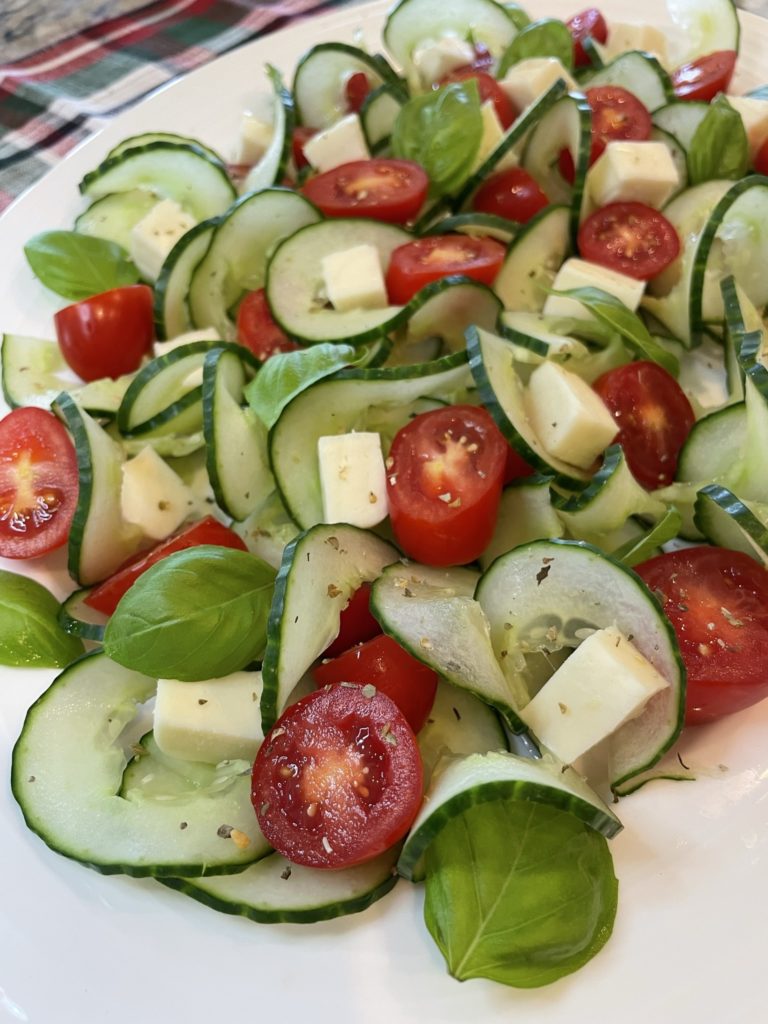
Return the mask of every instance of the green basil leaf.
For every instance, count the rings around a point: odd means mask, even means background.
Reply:
[[[710,104],[709,109],[694,133],[688,152],[687,161],[690,182],[691,186],[714,179],[737,180],[746,174],[749,164],[749,144],[741,115],[730,105],[724,95],[719,95]]]
[[[480,147],[483,131],[483,125],[479,93],[476,80],[470,79],[463,82],[451,83],[439,89],[412,98],[401,108],[394,125],[392,136],[393,155],[398,158],[411,160],[422,165],[429,175],[432,194],[436,196],[448,195],[456,192],[470,174]]]
[[[268,428],[272,427],[289,401],[306,388],[343,367],[358,364],[367,357],[367,352],[344,344],[321,343],[304,349],[273,355],[263,364],[245,390],[245,396],[252,410]]]
[[[445,958],[450,973],[459,980],[480,977],[525,989],[548,984],[580,968],[600,950],[611,934],[616,912],[618,886],[606,840],[570,813],[536,802],[497,801],[475,805],[448,822],[426,852],[425,922]]]
[[[552,294],[562,295],[578,300],[594,315],[597,320],[619,333],[631,347],[642,357],[656,362],[677,378],[679,371],[679,362],[676,356],[662,347],[651,335],[642,320],[616,297],[601,289],[593,287],[583,287],[562,291],[552,291]]]
[[[146,675],[192,681],[219,677],[241,669],[261,656],[265,647],[267,622],[274,586],[275,570],[248,552],[211,545],[202,545],[169,555],[141,575],[120,601],[105,629],[103,650],[117,663]]]
[[[34,273],[47,288],[72,301],[79,301],[108,290],[139,282],[139,272],[122,247],[113,242],[72,231],[58,230],[45,232],[35,236],[26,243],[24,250],[27,259]]]
[[[521,30],[531,23],[529,16],[522,6],[512,0],[502,4],[507,15],[518,30]]]
[[[566,70],[571,70],[573,66],[573,37],[564,22],[551,18],[545,18],[530,24],[521,30],[501,57],[497,74],[497,78],[502,78],[511,67],[524,59],[550,57],[558,59]]]
[[[64,667],[84,652],[82,640],[66,633],[58,623],[59,602],[44,586],[29,578],[0,569],[0,664],[11,666],[38,667]]]

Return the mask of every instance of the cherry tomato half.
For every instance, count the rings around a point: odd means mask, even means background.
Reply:
[[[734,72],[737,56],[736,51],[724,50],[708,54],[675,70],[671,77],[676,99],[708,102],[718,94],[727,90]]]
[[[300,346],[286,335],[273,318],[267,302],[264,289],[258,289],[245,295],[241,301],[237,313],[237,339],[240,344],[251,351],[262,361],[277,353],[297,350]]]
[[[605,85],[588,88],[585,94],[592,112],[591,134],[592,138],[589,162],[590,167],[603,152],[608,142],[618,140],[643,141],[649,139],[652,126],[651,115],[642,102],[632,93],[618,85]],[[562,175],[570,183],[574,182],[575,173],[572,155],[568,149],[562,149],[559,158],[559,168]]]
[[[422,801],[423,769],[415,735],[395,703],[383,693],[366,691],[356,686],[333,686],[318,690],[289,707],[266,737],[256,757],[252,775],[252,800],[263,835],[278,852],[297,864],[320,868],[346,868],[372,859],[401,839],[413,822]]]
[[[491,176],[482,184],[473,197],[472,206],[474,210],[502,217],[522,223],[526,223],[537,213],[549,204],[549,200],[533,177],[521,167],[514,167]]]
[[[455,405],[417,415],[395,435],[389,454],[387,486],[391,524],[398,544],[412,558],[430,565],[460,565],[477,558],[490,541],[495,525],[507,457],[508,444],[488,412],[483,407]]]
[[[665,613],[673,625],[687,672],[686,724],[701,724],[749,707],[768,696],[768,572],[746,554],[719,548],[701,546],[666,553],[641,564],[634,569],[661,601]]]
[[[93,588],[84,600],[87,605],[107,615],[111,615],[122,597],[138,577],[163,558],[176,552],[200,545],[214,545],[242,550],[247,550],[245,543],[236,533],[211,516],[207,516],[130,561],[106,580]]]
[[[529,477],[535,474],[535,469],[527,463],[517,451],[513,448],[511,444],[508,444],[503,479],[503,487],[516,480]]]
[[[486,72],[475,67],[455,69],[442,79],[439,84],[443,85],[472,79],[476,80],[481,104],[489,101],[493,103],[496,114],[501,125],[506,130],[514,121],[519,113],[509,97],[498,83],[496,79]]]
[[[54,315],[56,334],[63,355],[69,366],[86,382],[108,377],[115,378],[137,370],[144,356],[150,353],[154,336],[153,307],[153,291],[148,285],[139,284],[112,289],[65,307]]]
[[[450,275],[464,275],[489,285],[493,283],[504,261],[505,249],[501,243],[490,238],[482,237],[477,238],[459,234],[447,234],[436,236],[426,236],[400,246],[392,252],[386,274],[387,291],[391,304],[404,305],[422,288],[434,281]]]
[[[50,412],[37,407],[25,407],[13,410],[0,420],[0,555],[7,558],[21,559],[37,557],[63,545],[68,537],[77,502],[79,482],[77,460],[73,443],[63,424]]]
[[[610,204],[597,210],[582,223],[578,233],[578,249],[583,258],[639,280],[649,280],[663,271],[678,257],[681,242],[675,228],[658,210],[638,202],[620,202]]]
[[[768,137],[762,144],[758,150],[754,162],[754,168],[757,173],[764,175],[768,175]]]
[[[426,722],[434,702],[438,680],[437,673],[411,655],[390,636],[380,635],[348,650],[339,656],[321,663],[314,668],[313,675],[318,686],[344,682],[372,685],[392,699],[401,711],[416,734]]]
[[[370,611],[369,603],[371,588],[369,583],[363,583],[354,593],[340,615],[340,630],[336,638],[326,649],[323,653],[323,657],[330,658],[335,658],[355,645],[371,639],[381,633],[381,627]],[[348,681],[357,681],[353,679]]]
[[[309,178],[302,187],[302,193],[327,216],[348,216],[372,217],[391,223],[404,223],[416,216],[425,200],[430,181],[422,167],[411,161],[382,158],[349,162]]]
[[[291,150],[294,167],[298,170],[309,166],[309,162],[304,153],[304,145],[316,134],[316,130],[310,127],[304,126],[296,126],[293,131],[291,141]]]
[[[348,113],[359,113],[362,106],[370,91],[370,83],[365,73],[361,71],[351,74],[346,81],[344,87],[344,93]]]
[[[607,39],[607,25],[601,12],[596,8],[590,8],[576,14],[567,20],[566,24],[573,39],[573,52],[574,66],[579,67],[589,66],[591,62],[583,47],[583,41],[588,37],[600,43],[605,43]]]
[[[680,451],[695,422],[695,415],[688,399],[675,379],[659,364],[649,361],[636,361],[606,372],[594,382],[593,387],[612,413],[619,427],[616,441],[622,446],[630,471],[642,486],[650,490],[668,485],[673,481]]]

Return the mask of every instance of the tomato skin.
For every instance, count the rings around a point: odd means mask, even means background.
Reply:
[[[420,808],[423,786],[423,769],[416,739],[406,720],[392,700],[380,692],[365,696],[362,687],[337,685],[317,690],[287,709],[267,736],[253,764],[251,799],[263,834],[274,848],[293,863],[320,868],[342,868],[364,863],[390,847],[405,835]]]
[[[495,525],[509,446],[489,413],[481,407],[455,405],[417,415],[395,435],[389,454],[387,484],[391,525],[397,542],[407,555],[426,564],[438,566],[459,565],[476,559],[490,541]]]
[[[737,55],[735,51],[725,50],[710,53],[676,69],[671,76],[675,95],[678,100],[700,101],[709,102],[718,94],[727,90],[735,69]]]
[[[78,465],[74,445],[65,427],[52,413],[38,407],[21,407],[10,412],[0,420],[0,556],[13,559],[23,559],[37,557],[62,546],[67,540],[77,504],[79,485]]]
[[[146,552],[131,560],[106,580],[93,588],[84,601],[89,606],[107,615],[113,614],[121,598],[137,579],[154,564],[170,554],[203,544],[222,546],[244,551],[248,549],[243,540],[233,531],[211,516],[207,516],[201,520],[188,526],[179,533],[168,538]]]
[[[298,126],[293,129],[291,144],[291,150],[294,167],[298,170],[309,166],[309,163],[304,153],[304,146],[306,142],[316,134],[316,130],[307,126]]]
[[[472,206],[474,210],[499,216],[525,224],[537,213],[549,204],[549,200],[533,177],[521,167],[515,167],[491,176],[479,187],[472,200]]]
[[[370,83],[365,73],[361,71],[351,74],[347,79],[344,86],[344,91],[347,108],[348,113],[359,113],[362,107],[364,102],[370,91]]]
[[[657,363],[642,360],[627,364],[606,372],[593,383],[594,389],[610,410],[620,428],[616,440],[622,447],[630,470],[640,485],[650,490],[670,484],[674,479],[679,453],[695,422],[695,415],[688,399],[675,379]]]
[[[687,672],[686,725],[702,724],[747,708],[768,696],[768,572],[746,554],[725,549],[702,546],[662,554],[639,565],[634,569],[661,601],[665,613],[673,625]]]
[[[768,137],[760,147],[756,155],[754,162],[754,169],[758,174],[768,175]]]
[[[324,658],[335,658],[355,645],[371,639],[381,633],[381,627],[370,611],[369,603],[371,588],[370,583],[363,583],[354,593],[341,613],[339,634],[323,653]]]
[[[328,217],[373,217],[389,223],[404,224],[417,215],[426,198],[430,181],[424,169],[412,161],[380,158],[352,161],[308,178],[300,191]]]
[[[238,307],[236,323],[238,343],[248,349],[262,361],[277,353],[295,351],[301,347],[286,335],[273,318],[266,299],[264,288],[245,294]]]
[[[520,454],[516,451],[512,445],[508,443],[506,457],[503,479],[503,486],[506,486],[516,480],[529,477],[535,474],[535,469],[526,462]]]
[[[617,140],[644,141],[649,139],[652,127],[651,115],[642,102],[632,93],[618,85],[606,85],[589,88],[584,93],[592,111],[590,166],[600,157],[608,142]],[[568,149],[563,149],[559,156],[559,170],[567,182],[574,183],[575,171],[572,155]]]
[[[579,227],[577,246],[583,258],[639,280],[648,280],[658,275],[676,259],[680,251],[680,239],[673,225],[658,210],[638,202],[618,202],[602,207],[589,216]]]
[[[573,39],[573,48],[574,66],[579,67],[589,66],[591,62],[583,47],[583,40],[589,37],[600,43],[606,43],[608,31],[605,20],[601,12],[596,8],[589,8],[574,15],[565,22]]]
[[[493,283],[503,263],[506,250],[502,244],[490,238],[476,238],[459,234],[447,234],[436,236],[426,236],[400,246],[392,252],[385,277],[390,303],[403,306],[419,291],[428,284],[447,276],[460,274],[489,285]]]
[[[517,117],[519,112],[493,76],[476,66],[455,69],[439,81],[439,86],[474,79],[477,83],[480,100],[481,104],[489,101],[493,103],[495,111],[501,125],[504,130],[510,127]]]
[[[438,683],[437,673],[411,655],[391,637],[383,634],[353,647],[337,657],[319,664],[312,670],[317,686],[346,682],[351,682],[363,685],[370,684],[393,700],[405,717],[414,733],[418,733],[426,722],[433,705]]]
[[[86,382],[106,377],[115,378],[137,370],[144,356],[151,352],[154,335],[153,306],[153,291],[148,285],[138,284],[113,289],[67,306],[54,315],[55,330],[61,351],[69,366]]]

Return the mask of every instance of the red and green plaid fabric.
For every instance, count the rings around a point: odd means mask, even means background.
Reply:
[[[87,136],[95,131],[107,120],[163,84],[268,31],[284,26],[287,22],[312,10],[339,5],[346,0],[299,0],[159,0],[131,13],[88,29],[15,62],[0,66],[0,211]]]

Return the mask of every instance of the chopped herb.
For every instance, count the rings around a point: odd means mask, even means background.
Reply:
[[[335,598],[342,594],[342,590],[334,584],[330,583],[327,588],[327,595],[331,598]]]
[[[291,876],[292,870],[290,865],[287,865],[281,873],[281,879],[288,880]]]
[[[188,827],[188,823],[186,821],[182,821],[181,823],[180,821],[180,830],[184,830]]]
[[[461,721],[461,715],[457,708],[452,706],[452,710],[455,716],[457,721]]]
[[[548,576],[550,572],[550,566],[545,564],[541,570],[536,574],[537,585],[540,585]]]
[[[200,698],[199,700],[198,698],[198,704],[202,706],[208,703],[207,699]]]
[[[222,824],[217,831],[217,835],[222,838],[230,838],[233,830],[233,826],[224,824]]]
[[[678,752],[677,754],[677,758],[681,766],[686,770],[690,770],[690,767],[684,762],[680,753]]]
[[[363,686],[361,693],[364,697],[370,699],[376,696],[377,691],[375,686],[371,684],[367,684]]]

